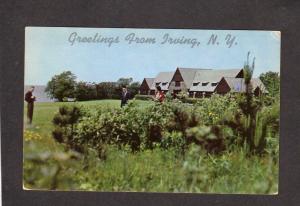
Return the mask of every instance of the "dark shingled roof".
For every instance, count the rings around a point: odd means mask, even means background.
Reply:
[[[193,83],[190,88],[190,91],[210,92],[213,92],[220,81],[223,77],[230,77],[234,78],[238,75],[241,70],[241,69],[225,69],[223,70],[198,70],[193,81]],[[204,83],[205,85],[202,84]]]
[[[171,81],[174,74],[173,70],[172,72],[160,72],[156,77],[153,82],[151,87],[150,88],[151,90],[155,90],[157,85],[158,84],[161,88],[163,90],[168,90],[168,89],[170,82]]]
[[[230,87],[232,92],[244,92],[246,91],[245,82],[243,78],[239,78],[225,77],[226,82],[227,82]],[[264,85],[259,78],[252,78],[251,81],[251,83],[254,91],[258,86],[263,93],[268,93]]]
[[[145,78],[145,80],[146,82],[150,89],[150,87],[151,87],[153,83],[155,78]]]
[[[194,79],[197,72],[197,71],[208,70],[210,69],[193,68],[178,68],[178,69],[180,72],[185,84],[187,88],[190,88],[192,84]]]

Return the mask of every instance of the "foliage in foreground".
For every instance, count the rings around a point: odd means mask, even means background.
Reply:
[[[121,150],[113,146],[109,146],[107,150],[108,155],[106,160],[100,160],[95,153],[91,153],[88,159],[84,159],[84,157],[75,152],[47,152],[37,149],[39,142],[27,142],[26,147],[24,171],[24,183],[26,188],[41,189],[77,190],[104,191],[177,192],[204,192],[227,193],[259,193],[263,194],[276,193],[278,189],[278,170],[277,155],[269,153],[263,157],[254,156],[248,157],[245,153],[243,149],[238,149],[231,153],[227,152],[220,155],[209,155],[198,146],[192,145],[188,148],[185,158],[176,156],[176,151],[171,148],[167,150],[159,148],[133,153],[126,147]]]
[[[120,148],[127,145],[135,152],[147,149],[152,149],[155,145],[165,149],[172,147],[176,148],[178,153],[184,154],[188,146],[193,143],[198,145],[210,153],[219,153],[226,150],[229,151],[232,146],[237,145],[241,147],[246,146],[247,154],[264,154],[266,149],[268,136],[277,137],[279,128],[279,104],[274,104],[270,106],[264,106],[259,98],[244,96],[236,96],[226,95],[224,96],[214,95],[209,99],[204,99],[193,105],[182,103],[177,100],[161,104],[157,103],[150,104],[144,107],[140,107],[134,100],[123,109],[119,108],[106,108],[100,107],[91,111],[84,109],[81,117],[74,116],[66,111],[77,111],[79,108],[60,108],[59,113],[54,117],[53,122],[58,125],[53,132],[53,136],[58,142],[63,143],[68,147],[82,152],[87,155],[89,150],[86,148],[95,150],[100,158],[106,159],[105,152],[107,145],[115,145]]]
[[[211,138],[210,133],[211,125],[215,125],[231,113],[237,110],[237,103],[229,96],[214,96],[210,99],[204,99],[193,106],[176,101],[167,103],[163,105],[153,103],[141,106],[134,101],[124,109],[114,108],[104,106],[80,109],[81,116],[74,126],[75,135],[71,138],[76,143],[83,143],[85,152],[81,153],[66,148],[57,141],[54,151],[50,151],[45,143],[46,137],[35,132],[25,132],[24,151],[24,187],[35,189],[82,190],[115,191],[141,191],[164,192],[206,192],[229,193],[272,193],[277,192],[278,178],[278,129],[267,133],[265,151],[262,156],[249,155],[245,146],[237,144],[238,138],[230,128],[222,128],[222,134],[226,137],[224,142],[228,147],[224,152],[214,153],[208,153],[204,144],[196,145],[192,143],[186,146],[186,142],[182,141],[183,132],[188,136]],[[131,136],[136,133],[144,135],[138,150],[132,152],[131,144],[124,139],[128,132]],[[266,112],[278,118],[278,108],[275,104],[263,108],[262,112]],[[156,138],[152,141],[145,141],[152,136],[156,137],[157,130],[161,132],[162,136],[160,143]],[[69,107],[66,112],[62,111],[57,114],[67,115],[64,120],[69,119],[72,112]],[[94,147],[100,139],[108,140],[107,144],[98,144],[100,148]],[[119,139],[112,138],[114,134],[120,134]],[[141,123],[149,126],[144,128],[139,127]],[[161,130],[157,126],[167,126]],[[72,128],[70,124],[66,124],[68,129]],[[115,130],[110,130],[112,125]],[[62,139],[67,140],[66,135]]]

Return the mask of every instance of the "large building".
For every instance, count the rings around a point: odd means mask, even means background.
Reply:
[[[140,90],[140,94],[154,94],[157,86],[160,86],[164,92],[177,93],[183,91],[188,93],[190,97],[206,97],[211,95],[212,93],[225,94],[229,92],[245,92],[245,87],[243,75],[243,69],[226,69],[222,70],[214,69],[190,68],[178,68],[173,72],[161,72],[154,78],[145,78],[142,83]],[[255,95],[267,92],[263,84],[260,80],[256,78],[252,78],[252,90]]]

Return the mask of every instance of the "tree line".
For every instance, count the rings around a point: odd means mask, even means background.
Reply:
[[[122,87],[126,86],[132,98],[137,94],[139,90],[140,84],[139,82],[133,82],[133,78],[120,78],[115,82],[101,82],[97,83],[93,82],[77,81],[77,76],[70,71],[65,71],[53,76],[46,86],[45,91],[50,98],[59,101],[65,101],[69,98],[74,98],[78,101],[94,100],[103,99],[119,99],[122,91]]]
[[[52,78],[47,84],[45,91],[50,98],[62,101],[68,98],[74,98],[79,101],[93,100],[102,99],[116,99],[120,98],[121,91],[123,86],[127,86],[132,98],[139,92],[140,82],[133,82],[133,78],[120,78],[115,82],[107,82],[93,83],[81,81],[77,81],[77,77],[70,71],[65,71],[61,73],[52,77]],[[280,89],[280,77],[278,72],[269,71],[265,73],[262,73],[259,77],[265,86],[271,97],[279,97]]]

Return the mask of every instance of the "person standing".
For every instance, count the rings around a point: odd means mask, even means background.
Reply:
[[[157,86],[156,89],[157,90],[155,96],[155,100],[161,102],[163,102],[165,98],[165,95],[160,86]]]
[[[27,103],[27,115],[28,123],[30,124],[32,123],[33,113],[34,106],[34,102],[36,99],[36,98],[33,94],[34,88],[36,87],[32,86],[31,86],[29,90],[26,92],[25,96],[25,100]]]
[[[130,97],[130,95],[128,91],[126,86],[122,87],[121,102],[121,107],[125,106],[127,103]]]

